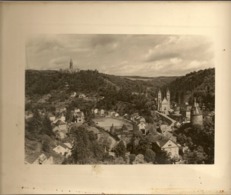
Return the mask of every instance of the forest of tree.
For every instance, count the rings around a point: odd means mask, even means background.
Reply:
[[[165,89],[168,87],[171,91],[171,95],[172,101],[174,101],[181,104],[184,100],[189,102],[191,105],[193,101],[193,97],[196,97],[198,102],[201,104],[205,104],[206,107],[210,110],[214,110],[215,104],[215,68],[210,68],[208,69],[196,71],[189,73],[184,76],[180,77],[168,84],[162,87]]]

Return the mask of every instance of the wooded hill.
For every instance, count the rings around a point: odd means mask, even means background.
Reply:
[[[119,101],[127,104],[139,104],[136,102],[140,102],[143,104],[138,107],[144,106],[143,102],[147,97],[140,97],[133,99],[134,94],[143,94],[143,96],[148,92],[148,101],[153,101],[157,94],[158,89],[162,88],[163,93],[168,87],[171,92],[171,101],[174,101],[180,104],[187,102],[192,103],[194,97],[196,97],[200,104],[205,103],[211,110],[214,109],[215,95],[215,71],[214,67],[209,69],[201,70],[196,72],[192,72],[184,76],[180,77],[129,77],[111,75],[100,73],[96,70],[85,70],[75,73],[69,73],[51,70],[42,71],[34,70],[26,70],[26,96],[31,98],[36,96],[40,97],[47,94],[60,94],[58,97],[70,96],[71,92],[83,93],[90,96],[103,96],[106,98],[98,104],[108,109],[113,109],[113,105],[115,106]]]
[[[206,106],[214,109],[215,99],[215,68],[208,68],[210,69],[201,70],[189,73],[184,76],[176,78],[175,80],[168,84],[164,86],[163,85],[163,89],[169,88],[171,92],[171,98],[172,100],[178,102],[176,103],[182,104],[186,102],[192,103],[193,101],[193,97],[196,97],[198,102],[202,104],[205,104]]]
[[[121,76],[117,76],[100,73],[95,70],[83,70],[79,72],[70,74],[71,73],[66,73],[58,71],[50,70],[41,71],[37,70],[26,70],[26,95],[30,95],[37,94],[43,95],[48,93],[52,90],[61,89],[67,84],[69,85],[69,91],[79,91],[83,93],[102,93],[106,90],[117,90],[124,89],[128,90],[132,92],[137,92],[141,93],[146,91],[147,87],[148,88],[156,89],[165,85],[174,80],[177,77],[144,77],[148,80],[141,80],[137,77],[139,79],[130,79],[126,77]],[[131,78],[136,78],[135,76]]]

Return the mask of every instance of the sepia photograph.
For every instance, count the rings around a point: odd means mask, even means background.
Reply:
[[[230,128],[230,75],[231,27],[229,22],[231,6],[231,2],[153,2],[149,1],[135,2],[101,2],[21,2],[0,2],[0,123],[0,194],[177,194],[181,195],[190,194],[231,194],[230,179],[231,154],[229,150],[231,133]]]
[[[215,116],[215,78],[214,43],[210,37],[203,35],[161,34],[37,34],[32,36],[26,41],[25,48],[26,63],[25,74],[25,164],[36,164],[45,165],[49,164],[72,165],[82,164],[121,165],[147,164],[155,166],[161,164],[214,164]]]

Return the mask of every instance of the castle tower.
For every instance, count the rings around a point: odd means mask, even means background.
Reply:
[[[70,65],[69,68],[71,72],[73,69],[73,62],[71,58],[70,60]]]
[[[162,95],[160,89],[158,92],[157,102],[158,106],[158,111],[162,110],[161,109]]]
[[[192,106],[191,113],[191,124],[194,125],[198,125],[202,126],[203,124],[203,117],[202,112],[199,107],[199,105],[196,101],[196,98],[194,98],[194,105]]]

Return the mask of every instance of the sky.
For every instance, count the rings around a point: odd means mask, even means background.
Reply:
[[[213,44],[211,40],[205,36],[193,35],[105,35],[90,34],[80,35],[81,34],[53,35],[44,34],[31,37],[26,44],[26,54],[27,58],[26,63],[26,69],[47,70],[56,70],[68,68],[69,66],[70,59],[72,59],[74,67],[83,70],[91,69],[108,74],[128,76],[145,76],[149,77],[164,76],[181,76],[193,71],[214,67],[214,61]]]

